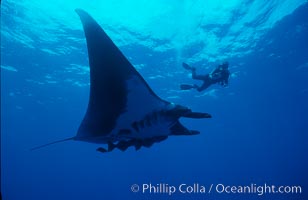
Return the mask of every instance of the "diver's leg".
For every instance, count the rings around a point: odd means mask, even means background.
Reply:
[[[192,67],[185,63],[182,64],[185,69],[193,71],[192,72],[192,78],[198,80],[203,80],[207,78],[208,74],[206,75],[197,75],[196,72],[196,68],[194,67]]]
[[[211,84],[211,82],[209,81],[204,81],[204,82],[200,87],[196,88],[198,92],[199,91],[200,92],[208,88]]]
[[[204,75],[198,75],[196,74],[196,70],[192,70],[192,79],[199,80],[203,80],[207,79],[209,75],[208,74]]]

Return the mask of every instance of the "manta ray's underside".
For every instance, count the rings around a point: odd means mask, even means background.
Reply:
[[[179,121],[179,117],[196,118],[210,118],[210,114],[193,112],[189,108],[171,103],[161,99],[155,94],[142,77],[93,18],[83,10],[77,9],[76,11],[81,19],[87,42],[90,70],[90,96],[87,111],[75,137],[64,140],[76,140],[102,144],[108,144],[107,148],[98,148],[97,150],[101,152],[109,152],[117,148],[124,151],[129,147],[134,146],[138,151],[142,146],[149,147],[155,143],[163,141],[172,135],[194,135],[200,132],[193,130],[189,130],[182,125]]]

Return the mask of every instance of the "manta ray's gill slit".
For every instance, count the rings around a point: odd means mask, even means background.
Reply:
[[[152,121],[150,116],[148,114],[145,119],[145,122],[146,126],[152,126]]]
[[[142,120],[138,121],[134,121],[131,126],[132,126],[133,129],[138,132],[142,129],[150,127],[153,125],[155,125],[159,123],[159,115],[157,111],[155,111],[151,112],[152,113],[146,115]]]
[[[164,136],[169,134],[170,133],[169,128],[173,126],[176,123],[177,119],[175,118],[169,118],[171,117],[166,114],[168,113],[162,110],[158,111],[153,111],[149,113],[144,117],[140,120],[132,122],[131,125],[132,130],[132,134],[138,138],[143,138],[143,139],[152,137],[153,136]]]

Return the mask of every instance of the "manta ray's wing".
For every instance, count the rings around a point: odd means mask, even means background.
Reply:
[[[90,70],[90,97],[87,111],[77,133],[76,139],[81,138],[93,137],[106,135],[112,131],[115,127],[118,119],[120,115],[126,112],[131,112],[129,116],[136,118],[142,118],[148,110],[161,107],[169,103],[159,98],[155,93],[154,93],[141,76],[116,46],[94,19],[89,14],[82,10],[78,9],[76,10],[82,22],[87,42]]]
[[[201,118],[211,118],[211,115],[207,113],[195,112],[186,107],[170,103],[161,99],[154,93],[141,76],[129,62],[103,30],[92,17],[83,10],[77,9],[76,11],[80,17],[83,25],[87,43],[90,68],[90,96],[87,111],[75,137],[60,140],[36,147],[31,150],[38,149],[57,143],[70,140],[78,140],[96,143],[108,143],[108,149],[98,148],[97,150],[101,152],[109,152],[116,148],[125,151],[128,147],[133,146],[138,150],[143,146],[149,147],[168,138],[171,135],[192,135],[199,134],[199,131],[189,130],[177,121],[181,117],[200,119]]]

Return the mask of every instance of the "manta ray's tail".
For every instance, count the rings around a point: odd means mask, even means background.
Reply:
[[[70,140],[74,140],[76,138],[74,137],[69,137],[71,138],[67,138],[65,139],[59,140],[49,143],[35,147],[30,149],[32,152],[32,150],[36,150],[50,145],[66,141]]]

